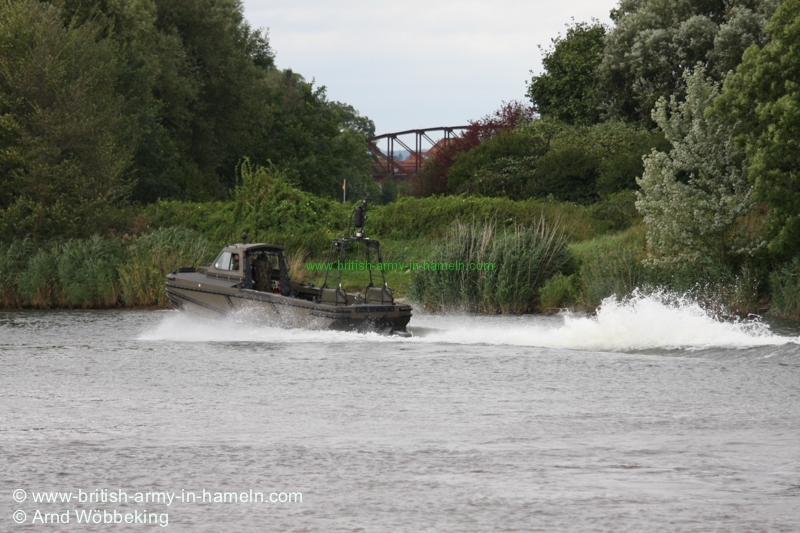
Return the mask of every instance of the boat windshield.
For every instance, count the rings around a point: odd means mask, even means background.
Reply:
[[[222,252],[215,263],[214,262],[214,267],[219,270],[239,270],[239,254],[235,253],[227,252]]]

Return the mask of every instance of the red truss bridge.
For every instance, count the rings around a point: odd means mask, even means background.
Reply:
[[[376,181],[381,181],[390,177],[397,181],[405,182],[420,171],[426,158],[434,154],[453,139],[458,137],[470,126],[454,126],[452,127],[438,127],[422,129],[417,129],[385,134],[373,137],[367,139],[369,148],[373,156],[373,176]],[[404,150],[409,153],[409,158],[400,161],[396,157],[396,146],[400,146],[397,150]],[[429,134],[440,131],[442,135],[438,141],[434,141]],[[378,147],[385,141],[386,151]],[[409,145],[413,134],[413,150]],[[409,143],[404,142],[401,137],[405,138]]]

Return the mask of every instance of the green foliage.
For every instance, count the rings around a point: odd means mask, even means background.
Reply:
[[[104,239],[96,235],[88,239],[67,241],[58,248],[57,264],[58,282],[62,295],[63,303],[70,307],[108,307],[116,304],[118,295],[117,266],[122,262],[123,250],[118,239]]]
[[[661,133],[648,131],[638,126],[616,121],[608,121],[588,127],[560,127],[550,141],[550,149],[537,163],[537,168],[529,188],[529,193],[534,196],[552,195],[559,200],[585,203],[622,191],[636,188],[636,179],[642,175],[643,169],[642,158],[654,148],[663,149],[669,145]]]
[[[30,240],[13,241],[0,257],[0,273],[4,305],[8,307],[108,307],[116,305],[118,297],[118,285],[117,266],[124,261],[124,251],[119,240],[103,238],[97,235],[87,239],[74,239],[61,243],[52,241],[35,249]]]
[[[264,143],[251,154],[254,161],[264,165],[273,164],[298,176],[296,185],[301,189],[326,198],[341,198],[341,185],[343,180],[347,179],[349,197],[360,197],[370,192],[377,196],[377,190],[372,183],[370,158],[366,141],[366,136],[374,134],[374,125],[371,120],[361,116],[350,106],[336,102],[327,101],[324,87],[315,89],[296,74],[287,71],[283,73],[272,73],[267,77],[272,89],[268,99],[272,120],[264,126]]]
[[[588,149],[570,145],[552,146],[546,154],[537,160],[535,173],[533,179],[529,182],[528,189],[532,197],[545,197],[551,195],[557,200],[561,201],[581,203],[589,203],[596,199],[597,195],[596,186],[598,161]]]
[[[770,251],[778,258],[790,258],[800,252],[800,84],[800,50],[797,45],[800,40],[800,2],[796,0],[785,0],[779,6],[766,28],[771,40],[762,47],[754,45],[747,50],[741,63],[734,74],[726,80],[723,93],[716,106],[716,111],[722,115],[742,121],[745,127],[743,137],[749,161],[748,174],[755,186],[756,197],[770,206]]]
[[[481,143],[469,151],[459,154],[454,158],[454,162],[448,173],[448,190],[454,193],[460,193],[469,191],[472,179],[478,171],[496,170],[503,173],[507,165],[524,158],[543,154],[546,150],[546,140],[540,136],[520,134],[514,130],[504,131]],[[515,195],[511,197],[517,198],[522,195]]]
[[[234,193],[236,206],[235,216],[240,220],[246,220],[254,224],[254,230],[310,230],[321,225],[333,231],[339,231],[344,228],[340,216],[343,212],[342,204],[323,199],[302,191],[295,187],[286,173],[273,167],[254,166],[245,161],[240,166],[240,181]]]
[[[102,228],[102,219],[116,202],[125,198],[131,188],[126,172],[132,156],[130,133],[134,123],[126,111],[123,98],[114,91],[121,67],[113,46],[100,38],[100,28],[92,23],[63,27],[58,9],[49,4],[33,0],[3,0],[0,4],[0,138],[0,238],[11,241],[13,236],[31,234],[36,241],[58,235],[88,235]]]
[[[204,203],[173,201],[159,201],[144,208],[136,222],[137,234],[159,229],[174,227],[181,227],[193,230],[202,235],[211,242],[219,246],[233,242],[238,242],[242,231],[237,223],[235,213],[235,203],[231,201],[223,202],[208,202]]]
[[[499,110],[476,121],[470,121],[470,125],[461,135],[439,144],[433,155],[427,158],[420,173],[415,177],[412,189],[416,196],[428,196],[463,190],[462,186],[476,168],[476,162],[478,167],[510,152],[516,154],[520,147],[516,137],[507,137],[503,134],[510,132],[533,119],[533,109],[519,102],[515,101],[503,104]],[[466,173],[456,168],[454,176],[450,175],[457,160],[469,152],[485,143],[486,147],[460,163],[460,167],[466,167]],[[494,156],[482,156],[482,151],[496,152]],[[506,141],[512,141],[509,146]]]
[[[582,291],[581,299],[584,306],[591,308],[598,306],[603,299],[611,295],[626,296],[635,289],[642,286],[646,278],[645,269],[641,261],[646,257],[645,234],[641,226],[636,226],[620,234],[604,236],[571,246],[571,249],[580,265],[579,274]]]
[[[546,280],[564,267],[569,261],[570,257],[566,244],[566,237],[557,222],[551,226],[546,225],[543,218],[530,227],[520,226],[496,231],[494,223],[468,224],[456,221],[442,240],[434,248],[431,259],[434,263],[463,263],[463,270],[419,270],[415,274],[409,295],[429,309],[489,312],[522,313],[535,307],[539,289]],[[492,267],[470,269],[469,265],[485,265],[489,263]]]
[[[795,257],[793,261],[780,267],[770,274],[769,281],[770,291],[772,299],[770,309],[771,313],[781,318],[796,319],[800,319],[800,258]]]
[[[556,200],[587,203],[620,191],[636,187],[636,178],[642,175],[643,168],[642,157],[654,148],[665,149],[669,146],[661,133],[647,131],[640,127],[616,121],[605,122],[588,127],[574,126],[552,120],[536,120],[512,130],[504,131],[482,142],[470,150],[456,155],[448,173],[448,191],[455,193],[464,192],[486,196],[502,196],[517,200],[533,197],[545,198],[551,196]]]
[[[568,28],[566,37],[558,37],[552,40],[552,48],[544,54],[542,62],[546,72],[539,76],[534,76],[528,87],[528,96],[532,102],[534,109],[544,117],[549,117],[571,124],[593,124],[599,120],[599,101],[597,93],[597,78],[596,71],[602,56],[606,28],[598,23],[576,23]]]
[[[47,308],[65,303],[59,282],[58,270],[59,248],[56,243],[51,243],[51,245],[39,248],[26,262],[26,268],[18,275],[16,283],[18,292],[26,306]]]
[[[340,203],[315,196],[297,189],[285,173],[273,167],[252,166],[246,161],[240,166],[240,181],[235,191],[235,216],[240,226],[253,232],[253,238],[263,235],[276,239],[285,246],[294,249],[318,250],[328,246],[332,237],[339,235],[345,230],[352,205]]]
[[[685,69],[693,69],[698,62],[707,66],[707,74],[719,83],[739,62],[745,49],[752,44],[765,41],[764,25],[777,4],[777,0],[678,0],[674,1],[654,0],[622,0],[618,8],[612,11],[612,18],[616,24],[606,37],[602,60],[598,68],[600,98],[606,115],[650,124],[650,112],[659,98],[682,97],[685,88],[682,76]]]
[[[631,190],[626,190],[621,192],[615,193],[610,195],[606,198],[592,205],[590,209],[592,217],[604,222],[608,225],[608,230],[617,231],[625,230],[641,220],[635,205],[636,199],[636,192]]]
[[[378,198],[380,204],[385,205],[397,200],[399,189],[397,184],[394,179],[384,179],[380,185],[380,192]]]
[[[561,273],[558,273],[546,281],[539,291],[539,296],[540,308],[545,311],[549,310],[560,309],[575,307],[579,301],[580,297],[580,288],[577,282],[580,278],[575,274],[567,276]]]
[[[239,241],[242,233],[248,232],[248,242],[269,242],[282,245],[291,250],[305,249],[314,256],[327,249],[332,237],[340,235],[346,228],[352,205],[337,202],[302,191],[295,186],[296,176],[274,166],[265,167],[254,165],[246,160],[240,164],[238,184],[234,191],[234,201],[226,202],[202,203],[163,201],[146,207],[139,222],[143,226],[151,228],[163,228],[179,226],[197,231],[216,246]]]
[[[404,197],[388,205],[371,209],[367,226],[369,234],[382,239],[408,240],[421,238],[442,237],[443,231],[451,226],[454,220],[474,220],[481,222],[496,220],[499,226],[512,227],[518,224],[529,226],[541,219],[550,220],[559,220],[559,225],[572,240],[582,240],[601,233],[605,230],[605,223],[593,218],[586,207],[537,200],[513,201],[506,198],[482,198],[459,196],[419,198]]]
[[[165,307],[167,303],[164,286],[166,273],[181,267],[196,267],[209,264],[215,256],[218,250],[212,249],[208,242],[194,231],[184,228],[171,227],[158,229],[135,239],[129,246],[127,261],[119,267],[119,279],[122,298],[126,306],[154,306]]]
[[[718,84],[705,77],[703,67],[697,66],[693,75],[686,73],[687,92],[685,101],[679,102],[673,95],[668,105],[665,99],[660,99],[653,113],[653,118],[673,146],[669,154],[655,151],[645,159],[645,172],[639,182],[641,188],[636,206],[643,216],[647,229],[651,265],[690,264],[698,266],[724,266],[739,263],[762,245],[757,236],[742,230],[742,219],[753,210],[752,189],[745,176],[742,153],[733,142],[734,125],[720,119],[705,116],[705,112],[719,93]]]
[[[327,100],[324,87],[316,88],[294,72],[277,70],[265,31],[252,29],[244,20],[241,0],[127,0],[123,1],[61,0],[53,2],[0,0],[0,223],[0,239],[10,241],[16,235],[30,235],[39,243],[51,238],[87,237],[118,226],[114,209],[129,200],[147,205],[161,199],[204,201],[227,198],[236,181],[236,164],[246,156],[261,164],[272,164],[297,177],[297,187],[326,197],[337,198],[344,178],[352,195],[379,194],[371,179],[366,137],[374,133],[374,124],[348,105]]]
[[[666,151],[672,148],[660,130],[647,130],[632,124],[611,120],[596,125],[588,129],[584,137],[579,139],[586,146],[591,147],[598,160],[598,176],[596,186],[599,196],[605,197],[621,191],[637,189],[636,179],[642,176],[644,169],[643,158],[653,150]]]
[[[22,306],[23,301],[17,286],[17,281],[21,272],[26,268],[28,260],[32,254],[33,245],[30,239],[16,239],[4,246],[0,243],[0,296],[3,308],[14,308]]]

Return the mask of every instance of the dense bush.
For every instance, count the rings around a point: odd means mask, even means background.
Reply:
[[[305,249],[314,257],[326,250],[332,237],[342,234],[346,228],[352,205],[337,202],[302,191],[296,187],[291,174],[272,166],[264,167],[250,164],[245,160],[240,166],[238,183],[234,193],[234,201],[200,203],[172,201],[163,201],[147,206],[140,217],[139,224],[151,229],[181,226],[196,231],[217,247],[233,242],[240,242],[242,232],[248,232],[248,242],[268,242],[282,245],[291,250]]]
[[[117,305],[119,290],[117,267],[124,262],[125,250],[118,239],[105,239],[96,235],[87,239],[72,239],[61,243],[53,241],[34,249],[29,240],[15,241],[6,246],[0,258],[0,275],[4,307],[67,307],[71,308],[108,307]]]
[[[581,295],[578,275],[574,274],[570,275],[565,275],[562,273],[558,273],[546,281],[539,291],[539,295],[540,309],[547,312],[555,309],[574,308],[578,307]]]
[[[538,198],[550,196],[561,201],[581,203],[589,203],[597,199],[596,183],[598,176],[598,160],[588,151],[584,148],[566,145],[552,148],[536,162],[536,171],[527,188],[529,196]]]
[[[592,240],[573,245],[571,249],[580,265],[579,274],[581,285],[581,297],[583,306],[590,308],[598,306],[603,299],[611,295],[624,296],[629,294],[635,289],[642,286],[645,280],[645,271],[641,261],[646,257],[644,228],[637,226],[621,234],[603,236]]]
[[[26,268],[17,275],[16,285],[23,304],[27,306],[47,308],[65,303],[62,295],[58,277],[58,260],[59,246],[54,243],[50,246],[39,248],[26,263]]]

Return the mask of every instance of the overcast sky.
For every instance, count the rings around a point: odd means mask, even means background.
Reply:
[[[278,68],[290,68],[327,89],[328,98],[348,103],[375,122],[378,134],[417,128],[464,125],[500,107],[503,101],[524,100],[530,72],[541,73],[541,53],[538,46],[549,48],[551,38],[563,33],[569,21],[589,21],[593,18],[610,24],[609,13],[618,0],[304,0],[244,0],[246,18],[252,27],[268,29]]]

